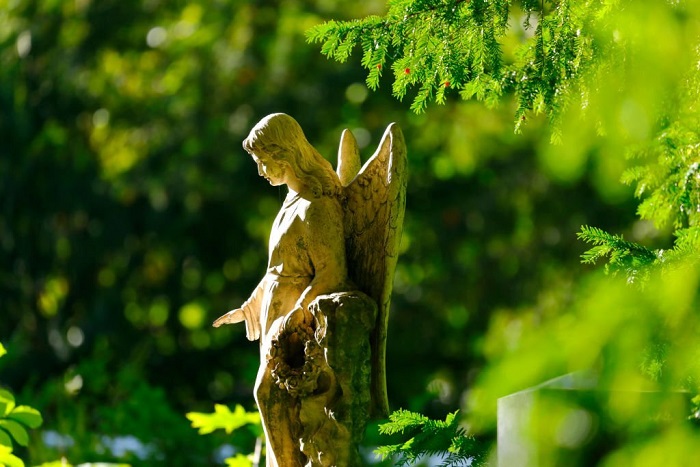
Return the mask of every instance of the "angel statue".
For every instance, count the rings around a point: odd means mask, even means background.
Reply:
[[[357,449],[369,416],[383,417],[388,414],[385,363],[388,311],[405,207],[406,151],[402,133],[395,123],[388,127],[376,152],[361,169],[359,150],[352,134],[346,129],[341,136],[337,173],[307,140],[299,124],[289,115],[278,113],[264,117],[252,130],[242,145],[258,166],[258,173],[275,186],[287,184],[288,193],[270,231],[268,270],[249,298],[239,307],[216,319],[214,326],[245,321],[247,339],[260,339],[260,366],[255,385],[255,397],[262,419],[266,440],[266,466],[345,466],[362,465]]]

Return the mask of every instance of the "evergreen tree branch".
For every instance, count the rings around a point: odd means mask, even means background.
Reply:
[[[516,131],[520,128],[528,112],[546,112],[555,124],[562,109],[566,107],[575,82],[579,84],[596,62],[598,50],[619,48],[613,43],[597,44],[602,40],[594,35],[596,24],[600,22],[600,3],[589,0],[579,2],[522,0],[517,9],[526,15],[522,24],[525,30],[531,29],[531,15],[537,12],[538,20],[533,37],[523,42],[515,62],[504,63],[502,43],[509,30],[509,20],[515,17],[511,0],[391,0],[386,15],[350,21],[329,21],[311,28],[307,33],[308,42],[322,42],[322,53],[341,62],[347,60],[356,45],[362,48],[362,66],[368,70],[367,84],[372,89],[377,89],[382,71],[390,59],[394,77],[392,89],[395,98],[402,99],[413,89],[415,93],[411,109],[421,113],[431,102],[444,103],[450,93],[457,93],[464,99],[475,98],[493,106],[507,93],[514,93],[519,104],[516,113]]]
[[[638,277],[645,278],[649,272],[646,268],[656,262],[659,256],[659,252],[650,250],[642,245],[624,240],[622,236],[608,233],[599,228],[584,225],[576,236],[581,240],[595,246],[581,255],[582,263],[594,264],[600,259],[607,257],[606,271],[615,274],[621,271],[625,273],[630,282],[635,281]]]
[[[442,466],[455,466],[466,465],[477,466],[484,465],[486,454],[486,449],[478,443],[476,439],[468,434],[459,426],[457,412],[449,414],[444,421],[431,419],[421,414],[404,410],[399,410],[391,413],[389,422],[379,426],[380,433],[386,435],[394,435],[401,434],[408,438],[402,443],[380,446],[375,452],[384,459],[391,458],[400,466],[411,464],[426,456],[439,456],[442,460]]]

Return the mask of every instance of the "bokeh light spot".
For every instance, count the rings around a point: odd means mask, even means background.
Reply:
[[[191,302],[184,305],[179,312],[179,318],[180,322],[185,328],[193,330],[201,328],[203,326],[205,317],[205,311],[201,304],[197,302]]]
[[[32,37],[30,31],[23,31],[18,37],[16,43],[16,47],[19,58],[24,58],[28,55],[31,50],[32,44]]]
[[[77,348],[83,344],[84,340],[84,333],[79,327],[75,326],[71,326],[68,330],[66,336],[68,343],[72,346]]]
[[[167,32],[163,27],[158,26],[158,27],[151,28],[147,34],[146,41],[149,47],[155,48],[159,47],[166,41],[167,37]]]
[[[353,83],[347,87],[345,94],[348,101],[354,104],[360,104],[365,101],[368,95],[368,89],[364,84],[360,83]]]

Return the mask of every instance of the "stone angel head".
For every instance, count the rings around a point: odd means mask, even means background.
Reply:
[[[258,166],[259,175],[265,178],[274,186],[286,184],[294,191],[311,198],[318,198],[322,196],[338,196],[342,190],[338,178],[330,165],[307,140],[300,126],[294,118],[282,113],[275,113],[263,118],[251,131],[249,135],[243,142],[243,148],[251,155]]]

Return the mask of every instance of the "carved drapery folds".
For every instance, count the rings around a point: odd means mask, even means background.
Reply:
[[[267,443],[267,465],[285,467],[363,465],[357,450],[369,416],[387,416],[385,356],[389,305],[404,215],[406,184],[406,150],[402,133],[395,123],[388,127],[374,155],[362,167],[356,141],[349,131],[344,131],[340,140],[338,172],[309,144],[297,122],[285,114],[273,114],[259,121],[243,144],[258,166],[258,173],[274,185],[286,184],[290,189],[271,230],[267,273],[249,299],[239,308],[229,312],[215,321],[214,326],[245,321],[248,339],[260,339],[261,365],[256,382],[255,395],[261,415]]]

